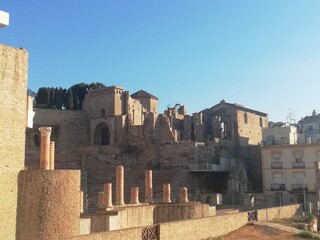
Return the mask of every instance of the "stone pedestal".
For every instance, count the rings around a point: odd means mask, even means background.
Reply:
[[[104,192],[98,192],[98,202],[97,207],[100,208],[104,208],[105,207]]]
[[[137,187],[132,187],[131,190],[131,199],[130,204],[137,204],[141,203],[139,201],[139,188]]]
[[[51,169],[50,168],[50,141],[51,131],[51,127],[40,127],[39,129],[41,138],[40,153],[40,169],[47,170]]]
[[[181,189],[180,187],[180,203],[186,203],[190,202],[188,200],[188,194],[187,189],[186,187],[182,187]]]
[[[50,170],[54,170],[55,166],[55,143],[56,142],[52,141],[50,143]]]
[[[113,207],[112,200],[112,185],[111,183],[108,183],[104,184],[104,197],[105,207],[107,208],[111,208]]]
[[[168,182],[167,184],[163,184],[163,203],[171,203],[171,192],[170,185]]]
[[[117,166],[116,169],[116,200],[115,204],[118,205],[124,205],[124,167],[122,166]]]
[[[80,212],[80,171],[76,170],[59,170],[54,171],[32,170],[24,170],[19,172],[18,181],[18,193],[17,218],[16,227],[17,225],[16,240],[53,240],[66,238],[79,235],[80,231],[80,225],[79,220]]]
[[[145,202],[148,203],[152,203],[153,201],[153,196],[152,179],[152,170],[146,170],[145,173]]]

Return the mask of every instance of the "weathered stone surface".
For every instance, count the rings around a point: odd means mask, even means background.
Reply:
[[[28,53],[23,49],[17,49],[0,44],[0,80],[1,84],[0,93],[0,101],[1,105],[0,110],[0,183],[0,215],[3,219],[0,221],[1,239],[10,240],[15,239],[16,225],[17,186],[17,178],[19,171],[24,168],[25,136],[25,131],[27,120],[26,112],[27,106],[26,97],[27,87]]]
[[[53,171],[35,170],[24,170],[19,173],[18,182],[18,195],[17,218],[17,229],[16,240],[54,240],[79,235],[80,197],[80,171],[70,170],[57,170]]]

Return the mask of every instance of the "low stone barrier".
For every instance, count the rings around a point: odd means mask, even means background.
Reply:
[[[125,239],[136,240],[144,240],[149,238],[143,238],[145,232],[154,233],[154,239],[169,240],[175,239],[176,240],[189,240],[206,239],[210,237],[216,237],[225,235],[240,228],[248,223],[248,212],[241,212],[237,213],[234,213],[216,216],[207,217],[192,219],[168,222],[160,223],[156,225],[144,227],[125,229],[118,230],[74,237],[67,239],[80,240],[97,240],[104,239],[121,240]],[[256,210],[258,221],[269,221],[276,218],[288,218],[301,213],[302,207],[300,204],[290,205]]]
[[[272,221],[273,219],[290,218],[295,215],[303,213],[302,212],[302,205],[300,204],[292,204],[294,205],[290,205],[275,207],[270,208],[262,209],[257,210],[258,214],[258,221]]]

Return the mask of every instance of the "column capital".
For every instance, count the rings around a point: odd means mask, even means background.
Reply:
[[[51,127],[40,127],[38,130],[40,131],[42,136],[50,136],[52,129]]]

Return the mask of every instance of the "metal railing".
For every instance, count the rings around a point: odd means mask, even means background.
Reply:
[[[294,160],[293,164],[293,168],[305,168],[305,162],[295,162]]]
[[[223,171],[227,171],[230,170],[225,167],[219,164],[214,164],[204,163],[202,164],[189,164],[189,169],[195,171],[216,171],[218,172]]]
[[[271,162],[271,168],[277,169],[282,168],[283,168],[283,163],[281,162]]]
[[[302,183],[297,183],[299,184],[292,184],[292,191],[303,191],[303,189],[307,190],[307,188],[306,184]]]
[[[285,184],[273,183],[274,184],[270,184],[270,189],[273,190],[285,190]]]

